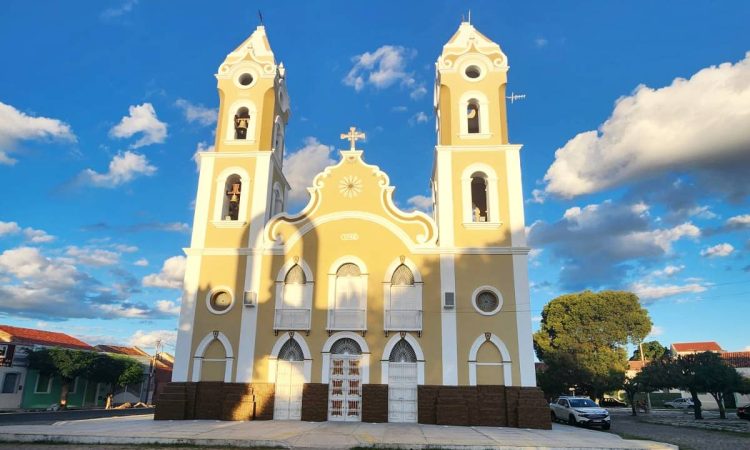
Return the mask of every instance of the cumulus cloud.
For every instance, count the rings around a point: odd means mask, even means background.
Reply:
[[[43,230],[36,229],[29,227],[23,229],[15,222],[6,222],[0,221],[0,237],[13,235],[22,234],[27,242],[38,244],[39,243],[47,243],[56,239],[55,236],[50,235]]]
[[[427,91],[423,84],[418,82],[414,77],[413,73],[407,70],[407,62],[416,56],[416,51],[400,46],[384,45],[372,52],[365,52],[352,58],[354,65],[343,80],[344,84],[352,87],[358,92],[362,90],[368,85],[372,86],[377,89],[384,89],[397,84],[409,90],[411,98],[417,99],[425,95]]]
[[[175,103],[176,106],[182,110],[186,120],[190,123],[197,123],[206,126],[216,123],[217,119],[218,109],[214,108],[208,108],[199,104],[194,104],[184,99],[179,98]]]
[[[148,275],[143,278],[142,282],[144,286],[175,289],[180,289],[182,288],[185,271],[186,258],[183,256],[175,256],[167,259],[164,263],[160,272]]]
[[[200,163],[199,154],[202,152],[213,152],[215,149],[214,145],[210,145],[206,142],[199,142],[194,153],[192,158],[196,165],[196,170],[200,170]]]
[[[66,251],[66,255],[74,259],[77,263],[85,265],[98,267],[116,265],[119,261],[120,253],[118,253],[107,250],[95,248],[82,248],[74,246],[69,246]]]
[[[158,119],[154,108],[151,103],[145,103],[141,105],[134,105],[129,107],[129,115],[122,118],[121,121],[110,130],[110,136],[117,138],[129,138],[137,134],[141,134],[141,137],[130,147],[135,149],[144,146],[157,143],[163,143],[167,136],[167,124]]]
[[[651,177],[667,171],[681,171],[690,173],[702,180],[701,185],[717,190],[736,200],[743,198],[750,192],[750,185],[745,180],[750,161],[750,126],[750,56],[749,52],[744,59],[735,64],[727,63],[702,69],[688,79],[677,78],[668,86],[656,89],[642,85],[637,87],[632,94],[618,100],[611,115],[598,129],[578,134],[555,152],[555,160],[545,175],[546,192],[567,198],[597,192],[604,189]]]
[[[568,209],[559,221],[552,223],[537,221],[528,228],[529,246],[536,248],[544,248],[561,263],[560,282],[563,288],[568,289],[611,287],[621,287],[625,278],[633,268],[634,263],[655,262],[671,254],[673,243],[683,238],[697,238],[700,234],[700,229],[688,221],[671,227],[657,228],[648,214],[648,206],[644,204],[617,204],[606,201],[600,204],[591,204],[583,208],[575,207]]]
[[[172,316],[178,316],[180,312],[180,306],[179,302],[168,300],[160,300],[155,303],[155,309],[165,315]]]
[[[157,341],[161,341],[162,345],[169,347],[174,347],[176,340],[177,332],[173,330],[152,330],[148,331],[140,330],[136,330],[133,334],[128,343],[133,346],[137,346],[144,349],[153,349],[155,346]]]
[[[147,259],[145,258],[140,258],[133,263],[133,265],[140,267],[145,267],[149,265],[149,263]]]
[[[57,119],[42,117],[32,117],[7,104],[0,102],[0,165],[13,165],[18,161],[9,155],[15,150],[15,144],[20,141],[27,140],[41,140],[48,139],[75,142],[76,138],[69,125]]]
[[[629,289],[637,295],[645,303],[652,303],[657,300],[668,297],[672,297],[677,295],[701,293],[707,290],[706,286],[696,283],[692,283],[680,285],[666,284],[668,285],[651,285],[639,282],[630,285]]]
[[[652,275],[656,277],[671,277],[681,272],[685,269],[684,265],[677,266],[673,265],[667,265],[664,269],[653,271]]]
[[[140,176],[151,176],[155,174],[157,170],[156,166],[151,165],[145,155],[138,154],[130,151],[126,151],[123,153],[119,153],[113,157],[109,164],[109,170],[105,173],[99,173],[91,169],[86,169],[78,175],[78,183],[91,185],[96,187],[113,188],[131,181]]]
[[[420,111],[415,114],[409,119],[409,124],[413,126],[413,125],[423,123],[425,123],[429,121],[429,116],[425,113],[421,111]]]
[[[336,161],[332,159],[331,155],[334,150],[333,146],[321,144],[315,137],[307,137],[304,141],[304,146],[292,153],[286,155],[284,159],[284,170],[287,180],[291,186],[291,190],[288,195],[288,199],[291,204],[299,204],[309,199],[308,187],[312,186],[313,178],[326,167],[335,164]]]
[[[700,255],[704,257],[710,257],[708,258],[719,257],[724,257],[728,256],[733,253],[735,249],[731,244],[727,243],[722,243],[711,247],[701,250]]]
[[[112,7],[105,10],[100,14],[100,18],[107,20],[117,18],[122,16],[132,11],[135,6],[138,2],[138,0],[125,0],[120,6]]]
[[[746,229],[750,228],[750,214],[744,214],[729,218],[726,222],[726,227],[733,230],[742,229]]]
[[[431,212],[433,207],[433,203],[432,198],[427,196],[421,195],[416,195],[411,197],[407,200],[407,204],[413,209],[429,213]]]
[[[655,338],[663,335],[665,330],[664,331],[664,327],[656,325],[653,325],[649,334],[648,333],[648,337],[653,338]]]
[[[537,37],[539,38],[534,39],[534,43],[536,47],[540,48],[544,47],[548,45],[548,41],[546,38],[542,37]]]

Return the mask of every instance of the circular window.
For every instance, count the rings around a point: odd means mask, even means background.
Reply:
[[[478,66],[474,65],[470,65],[465,69],[465,73],[467,77],[471,79],[475,79],[479,78],[481,74],[481,70]]]
[[[497,313],[502,306],[502,296],[498,290],[489,286],[484,286],[475,290],[472,297],[473,299],[473,305],[478,312],[483,315],[493,315]]]
[[[239,76],[238,81],[240,85],[244,86],[248,86],[252,83],[254,79],[252,75],[249,73],[244,73]]]
[[[224,290],[218,290],[213,292],[209,295],[208,302],[208,309],[217,314],[222,314],[228,311],[232,305],[233,301],[233,297],[228,291]]]

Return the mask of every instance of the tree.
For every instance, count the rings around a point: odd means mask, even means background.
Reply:
[[[107,395],[105,408],[110,410],[115,387],[139,383],[143,380],[144,375],[143,370],[143,366],[136,360],[127,357],[113,356],[106,354],[98,354],[92,362],[90,373],[91,378],[96,381],[109,384],[110,389]]]
[[[635,402],[635,397],[638,393],[643,391],[643,385],[638,376],[631,378],[626,378],[622,386],[623,391],[624,390],[631,408],[631,416],[637,416],[637,410]]]
[[[706,352],[689,356],[694,356],[696,389],[700,392],[707,392],[713,397],[719,407],[720,418],[725,419],[726,415],[724,400],[726,394],[744,390],[744,380],[737,370],[726,363],[718,354],[711,352]]]
[[[566,393],[571,387],[584,392],[595,398],[601,398],[605,392],[618,389],[623,385],[625,372],[628,367],[625,345],[641,341],[650,332],[652,324],[647,312],[641,305],[636,294],[622,291],[605,291],[599,292],[585,291],[580,293],[564,295],[554,299],[545,306],[542,313],[541,329],[534,335],[534,345],[538,358],[548,366],[540,378],[540,385],[550,395]]]
[[[87,351],[58,348],[44,348],[37,350],[32,350],[28,352],[29,358],[29,368],[37,370],[41,373],[49,375],[60,375],[62,383],[59,405],[63,409],[67,408],[67,399],[71,384],[78,376],[86,376],[89,370],[95,355],[94,353]]]
[[[668,356],[670,352],[667,348],[663,346],[657,341],[650,341],[646,342],[643,342],[642,345],[645,360],[653,360],[661,358],[664,356]],[[631,356],[630,361],[641,361],[640,346],[638,346],[633,353],[632,358]]]

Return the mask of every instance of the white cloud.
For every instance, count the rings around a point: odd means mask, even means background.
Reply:
[[[116,265],[119,261],[120,253],[118,253],[102,249],[90,248],[81,248],[74,246],[69,246],[66,251],[66,255],[74,258],[77,263],[85,265],[98,267]]]
[[[145,267],[149,265],[149,263],[147,259],[145,258],[140,258],[133,263],[133,265],[141,267]]]
[[[676,295],[701,293],[706,291],[708,287],[695,283],[691,283],[683,285],[650,285],[640,282],[631,285],[629,289],[641,298],[646,304],[662,298],[675,296]]]
[[[0,221],[0,237],[7,235],[13,235],[23,233],[26,241],[33,243],[45,243],[50,242],[56,239],[55,236],[50,235],[46,232],[44,230],[34,229],[30,227],[23,229],[15,222],[4,222]]]
[[[412,73],[406,70],[407,61],[416,56],[416,51],[400,46],[384,45],[372,52],[365,52],[352,58],[354,65],[343,80],[344,85],[353,87],[358,93],[368,84],[378,89],[385,89],[397,83],[410,91],[410,98],[417,99],[424,95],[427,91],[423,84],[417,82]]]
[[[151,165],[145,155],[134,153],[129,151],[125,151],[114,156],[110,162],[108,172],[104,173],[99,173],[91,169],[86,169],[79,174],[79,182],[97,187],[113,188],[128,182],[139,176],[151,176],[155,174],[157,170],[156,166]]]
[[[206,142],[199,142],[194,153],[192,158],[196,165],[196,170],[200,170],[200,166],[199,153],[202,152],[213,152],[215,149],[214,145],[210,145]]]
[[[132,11],[134,7],[138,2],[138,0],[126,0],[118,7],[112,7],[105,10],[99,15],[103,19],[113,19],[124,15]]]
[[[148,331],[140,330],[136,330],[133,334],[129,341],[129,345],[136,346],[145,349],[153,349],[157,340],[160,340],[164,346],[173,347],[176,341],[177,333],[173,330],[154,330]]]
[[[300,203],[309,200],[308,187],[312,186],[312,181],[314,177],[326,167],[336,163],[331,157],[334,148],[320,143],[315,137],[309,137],[304,140],[305,145],[300,149],[285,156],[284,161],[284,171],[291,188],[288,199],[291,204]]]
[[[735,64],[727,63],[702,69],[689,79],[676,78],[669,86],[657,89],[641,85],[629,96],[618,99],[611,115],[598,129],[578,134],[555,152],[555,160],[545,175],[546,192],[568,198],[594,192],[671,170],[691,170],[727,174],[726,168],[740,169],[734,162],[747,160],[747,149],[750,145],[750,79],[750,52],[745,58]],[[731,188],[748,190],[747,186],[736,186]]]
[[[59,120],[43,117],[34,117],[27,115],[10,105],[0,102],[0,165],[13,165],[18,161],[8,155],[14,150],[15,145],[18,141],[27,140],[55,139],[64,141],[75,142],[76,138],[69,125]]]
[[[734,216],[728,219],[726,223],[727,228],[732,229],[739,229],[750,228],[750,214],[745,214]]]
[[[129,138],[139,133],[143,134],[130,148],[136,148],[157,143],[163,143],[167,136],[167,124],[158,120],[155,110],[151,103],[145,103],[141,105],[134,105],[129,107],[129,115],[122,118],[121,121],[110,130],[110,136],[118,138]]]
[[[648,333],[648,338],[652,339],[663,335],[665,330],[663,326],[653,325],[649,334]]]
[[[160,272],[145,276],[142,281],[144,286],[177,289],[181,289],[182,287],[185,271],[186,258],[183,256],[176,256],[166,259]]]
[[[409,109],[405,106],[401,105],[400,106],[396,106],[391,108],[392,111],[395,112],[405,112]]]
[[[180,312],[180,306],[179,302],[168,300],[160,300],[156,302],[156,310],[164,314],[165,315],[178,316]]]
[[[727,243],[723,243],[701,250],[700,255],[704,257],[724,257],[728,256],[733,253],[735,249],[731,244]]]
[[[527,202],[533,203],[542,204],[545,202],[546,198],[546,194],[543,190],[539,189],[533,189],[532,192],[532,198],[527,200]]]
[[[138,247],[136,246],[121,244],[115,244],[114,247],[117,251],[124,253],[134,253],[138,251]]]
[[[406,202],[414,209],[429,213],[432,211],[433,206],[433,202],[432,198],[427,196],[421,195],[417,195],[410,197]]]
[[[421,111],[420,111],[415,114],[409,119],[409,122],[412,126],[416,124],[425,123],[429,121],[429,116],[425,113]]]
[[[671,277],[681,272],[685,269],[684,265],[677,266],[673,265],[668,265],[663,269],[652,272],[652,276],[660,277],[664,276],[665,277]]]
[[[174,104],[181,109],[187,121],[191,123],[195,122],[206,126],[214,124],[217,120],[218,109],[214,108],[208,108],[202,105],[197,105],[192,103],[187,100],[179,98]]]
[[[537,37],[539,38],[534,39],[534,43],[536,46],[536,47],[540,48],[544,47],[548,45],[548,41],[546,38],[542,37]]]

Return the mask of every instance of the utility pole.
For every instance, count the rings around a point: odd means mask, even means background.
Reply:
[[[151,359],[150,364],[148,380],[146,396],[146,402],[144,403],[150,404],[149,401],[153,399],[153,395],[155,391],[156,386],[154,377],[155,373],[157,360],[159,356],[162,343],[161,339],[157,339],[155,343],[155,347],[154,354]],[[153,390],[152,387],[152,382],[153,384]]]

